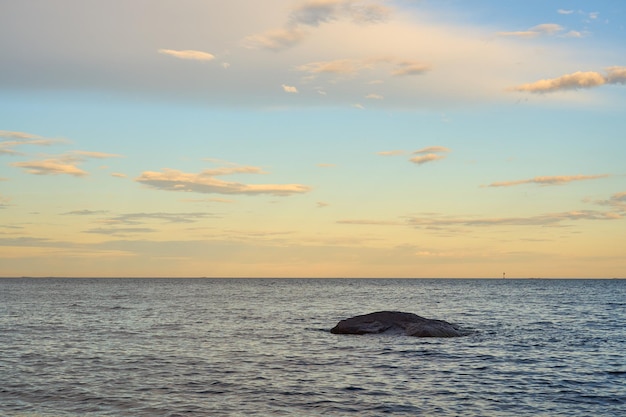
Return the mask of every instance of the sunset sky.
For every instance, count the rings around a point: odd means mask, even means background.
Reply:
[[[139,277],[497,277],[625,277],[626,271],[626,5],[625,1],[367,0],[92,0],[0,0],[0,276]]]

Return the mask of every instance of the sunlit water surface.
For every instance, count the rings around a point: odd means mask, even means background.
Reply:
[[[197,279],[0,279],[0,415],[7,416],[376,416],[625,416],[626,410],[626,280],[241,280]],[[354,336],[329,334],[328,330],[343,318],[380,310],[399,310],[450,321],[474,332],[469,337],[434,339],[379,335]]]

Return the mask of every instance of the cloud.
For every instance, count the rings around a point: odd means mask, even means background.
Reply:
[[[296,87],[295,86],[291,86],[283,84],[282,85],[283,91],[284,91],[288,93],[298,93],[298,91]]]
[[[336,19],[342,2],[341,0],[310,0],[301,6],[294,9],[290,15],[290,24],[297,25],[319,26],[322,23],[326,23]]]
[[[368,70],[372,71],[381,65],[390,64],[395,64],[395,68],[390,71],[391,75],[397,77],[416,75],[420,75],[432,70],[431,65],[415,61],[400,60],[395,58],[388,57],[386,58],[371,58],[358,60],[356,59],[340,59],[329,61],[318,61],[300,65],[294,68],[298,71],[308,73],[308,80],[322,74],[339,75],[354,76],[360,73],[364,70]],[[371,81],[367,84],[371,84],[378,83]]]
[[[407,224],[416,227],[434,227],[467,226],[477,226],[481,227],[490,226],[543,226],[556,225],[564,222],[584,220],[616,220],[615,213],[590,210],[583,210],[581,211],[573,211],[554,213],[524,217],[497,217],[493,218],[433,217],[412,217],[407,219]]]
[[[11,163],[11,165],[16,167],[23,168],[28,173],[36,175],[60,175],[64,174],[79,177],[83,177],[88,175],[87,172],[77,167],[78,160],[71,157],[61,157],[57,158],[50,158],[41,160]]]
[[[7,198],[0,195],[0,209],[4,209],[8,207],[10,199]]]
[[[179,50],[163,49],[159,49],[158,53],[175,57],[176,58],[188,60],[209,61],[214,59],[216,57],[209,53],[201,51],[193,50]]]
[[[158,230],[151,228],[128,227],[130,228],[97,228],[91,229],[84,231],[84,233],[99,234],[119,236],[125,236],[133,234],[153,233]]]
[[[481,217],[443,216],[434,214],[426,217],[412,216],[405,217],[403,220],[393,221],[370,220],[366,219],[340,220],[336,222],[342,224],[361,225],[384,226],[406,226],[424,229],[436,230],[463,227],[487,227],[510,226],[558,226],[565,222],[580,221],[602,221],[619,220],[624,217],[618,213],[593,210],[580,210],[578,211],[572,211],[552,213],[523,217]]]
[[[110,174],[112,175],[111,176],[118,178],[126,178],[127,176],[127,175],[123,173],[119,173],[115,172]]]
[[[573,30],[571,30],[569,31],[563,35],[563,37],[568,38],[582,38],[586,35],[581,32]]]
[[[446,155],[442,155],[439,153],[445,153],[450,152],[449,148],[442,146],[430,146],[418,150],[413,152],[413,154],[418,155],[410,159],[410,161],[419,165],[430,162],[446,158]]]
[[[356,60],[346,59],[341,59],[339,60],[313,62],[297,66],[296,70],[314,75],[326,73],[332,74],[349,75],[355,74],[365,68],[371,68],[371,64],[361,62]]]
[[[559,9],[558,8],[557,13],[564,15],[567,15],[575,13],[574,12],[574,10]]]
[[[317,207],[319,208],[323,208],[329,206],[330,204],[326,202],[324,202],[320,201],[316,203]]]
[[[103,221],[103,223],[110,224],[138,225],[143,224],[147,221],[156,220],[168,223],[194,223],[200,219],[204,219],[208,217],[212,217],[212,214],[204,212],[166,213],[168,212],[157,212],[149,213],[141,212],[139,213],[129,213],[123,214],[109,218]]]
[[[607,79],[598,72],[579,72],[581,71],[561,76],[557,78],[540,80],[536,82],[521,85],[513,88],[514,91],[538,93],[552,92],[556,91],[577,89],[582,88],[589,88],[599,86],[605,84]]]
[[[7,138],[24,140],[33,139],[42,139],[42,137],[38,135],[22,132],[12,131],[0,130],[0,137]]]
[[[396,76],[400,76],[421,75],[431,70],[432,69],[431,65],[423,63],[417,62],[405,61],[400,63],[399,63],[396,69],[392,71],[392,75]]]
[[[107,214],[109,210],[92,210],[85,209],[81,210],[78,210],[62,213],[62,215],[74,215],[83,216],[100,215]]]
[[[391,9],[373,1],[355,0],[310,0],[292,9],[283,28],[279,28],[246,37],[243,41],[244,46],[257,49],[283,50],[295,46],[304,40],[311,33],[304,28],[310,29],[341,19],[346,19],[358,24],[367,24],[378,23],[386,20],[391,13]]]
[[[442,146],[428,146],[412,152],[411,153],[418,156],[413,157],[409,159],[409,161],[419,165],[430,162],[446,158],[446,155],[441,155],[441,153],[445,153],[450,152],[449,148]],[[377,153],[378,155],[385,156],[395,156],[404,155],[410,152],[403,150],[391,150],[389,151],[382,151]]]
[[[384,98],[385,97],[379,94],[371,93],[365,96],[366,99],[383,100]]]
[[[399,2],[382,0],[335,1],[277,0],[269,7],[263,2],[243,1],[221,2],[219,14],[211,9],[211,1],[165,2],[159,7],[146,9],[138,2],[100,2],[95,10],[76,0],[58,0],[63,6],[43,5],[34,9],[23,2],[12,2],[7,13],[0,14],[0,48],[3,52],[3,63],[0,67],[0,88],[21,91],[80,91],[94,95],[106,91],[114,96],[134,95],[140,99],[174,100],[218,106],[247,107],[315,106],[344,107],[373,92],[385,96],[376,107],[403,109],[427,108],[438,110],[443,107],[508,101],[503,88],[527,81],[531,72],[577,65],[594,59],[587,45],[578,45],[578,52],[571,44],[551,45],[521,44],[513,38],[502,38],[497,42],[485,42],[494,31],[484,26],[458,22],[445,16],[436,18],[420,8],[404,7]],[[329,95],[301,94],[296,102],[278,86],[295,84],[303,94],[304,84],[292,77],[301,76],[315,76],[320,79],[319,87]],[[215,53],[215,58],[206,65],[181,65],[180,58],[194,46],[197,53]],[[23,32],[20,22],[57,23],[43,37],[29,36]],[[322,84],[323,77],[350,77],[345,83]],[[232,67],[226,71],[220,66],[223,54]],[[280,51],[297,45],[298,49],[269,55],[266,50]],[[385,83],[373,91],[368,83],[375,80]],[[309,63],[335,63],[331,65],[303,68]],[[165,48],[170,46],[190,45],[189,49]],[[536,29],[548,33],[550,29],[539,25]],[[198,41],[211,43],[207,46],[198,46]],[[141,31],[136,26],[137,18],[141,20]],[[185,58],[199,57],[189,52]]]
[[[594,203],[600,205],[613,207],[623,212],[626,212],[626,192],[620,192],[614,194],[607,200],[594,201]]]
[[[117,154],[113,154],[101,152],[87,151],[82,151],[79,150],[71,152],[74,154],[82,157],[100,159],[117,158],[124,157],[121,155]]]
[[[77,166],[90,158],[102,159],[106,158],[121,157],[121,155],[87,151],[73,151],[61,155],[32,161],[16,162],[9,165],[24,169],[28,173],[36,175],[69,175],[79,177],[84,177],[89,174]]]
[[[0,130],[0,138],[4,138],[0,143],[0,154],[20,155],[21,153],[12,149],[18,146],[28,145],[41,146],[48,146],[60,143],[68,143],[68,141],[64,139],[52,139],[29,133],[23,132]]]
[[[446,147],[442,146],[430,146],[418,150],[413,152],[413,154],[438,153],[436,152],[450,152],[450,149]]]
[[[626,67],[617,66],[613,66],[606,69],[607,73],[606,79],[609,84],[626,84]]]
[[[262,173],[259,167],[239,167],[237,168],[226,168],[215,170],[206,170],[199,173],[186,173],[172,169],[164,169],[160,172],[146,171],[134,180],[152,188],[168,191],[176,191],[206,193],[229,194],[256,195],[266,194],[278,196],[285,196],[309,192],[311,187],[299,184],[247,184],[225,181],[215,178],[217,176],[243,172],[255,174]]]
[[[268,174],[259,167],[249,166],[232,166],[230,167],[222,167],[213,169],[209,169],[202,171],[203,175],[208,176],[219,176],[237,174]]]
[[[245,38],[242,43],[244,47],[255,49],[268,49],[277,51],[291,47],[301,42],[305,37],[307,32],[299,28],[287,28],[285,29],[273,29],[260,34],[251,35]]]
[[[606,76],[594,71],[582,72],[576,72],[571,74],[567,74],[557,78],[540,80],[533,83],[523,84],[508,90],[513,91],[537,93],[544,93],[585,88],[591,88],[607,84],[622,84],[626,83],[626,67],[618,66],[606,67]]]
[[[560,32],[564,30],[562,26],[552,23],[547,23],[534,26],[524,31],[500,32],[497,33],[498,36],[508,37],[529,38],[533,38],[544,35],[553,35]]]
[[[378,155],[385,156],[395,156],[407,154],[407,151],[401,150],[392,150],[390,151],[383,151],[377,152]]]
[[[506,187],[524,184],[554,185],[561,185],[575,181],[591,180],[610,177],[607,173],[600,175],[581,175],[559,176],[541,176],[530,179],[513,181],[496,182],[488,185],[490,187]]]
[[[422,155],[411,158],[410,161],[419,165],[429,162],[440,160],[446,158],[446,156],[444,155],[438,155],[433,153],[429,153],[429,154]]]
[[[294,9],[289,16],[289,24],[296,25],[318,26],[323,23],[328,23],[341,18],[347,18],[356,23],[375,23],[383,21],[387,19],[391,11],[391,9],[371,1],[353,0],[309,0],[301,6]]]

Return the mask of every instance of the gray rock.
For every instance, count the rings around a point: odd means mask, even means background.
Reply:
[[[359,334],[397,333],[417,337],[458,337],[468,334],[452,324],[442,320],[427,319],[412,313],[392,311],[381,311],[368,314],[356,316],[348,319],[342,320],[334,327],[329,331],[334,334]]]

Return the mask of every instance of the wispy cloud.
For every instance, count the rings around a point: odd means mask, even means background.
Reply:
[[[205,170],[199,173],[187,173],[172,169],[164,169],[160,172],[146,171],[134,180],[152,188],[169,191],[176,191],[206,193],[229,194],[255,195],[266,194],[280,196],[285,196],[309,192],[311,187],[300,184],[247,184],[236,182],[226,181],[216,178],[218,176],[238,173],[257,174],[265,173],[259,167],[227,167],[226,168],[212,169]]]
[[[574,10],[563,9],[558,9],[557,12],[558,13],[563,15],[567,15],[575,13],[574,12]]]
[[[215,56],[210,53],[201,51],[193,50],[181,50],[163,49],[159,49],[158,53],[171,56],[177,58],[181,59],[188,60],[209,61],[215,59]]]
[[[62,156],[60,157],[50,158],[33,161],[29,161],[13,163],[10,165],[24,169],[28,173],[36,175],[60,175],[64,174],[79,177],[83,177],[88,175],[87,172],[77,167],[77,164],[83,161],[72,156]]]
[[[118,236],[120,237],[125,236],[136,234],[152,233],[157,232],[157,229],[151,228],[131,227],[126,228],[95,228],[84,231],[84,233],[98,234]]]
[[[392,72],[392,75],[396,76],[400,76],[421,75],[431,70],[432,66],[428,64],[420,62],[408,61],[401,61],[397,66]]]
[[[213,203],[230,204],[234,202],[235,201],[231,199],[219,198],[187,198],[179,200],[183,202],[194,203]]]
[[[72,151],[72,154],[76,155],[80,157],[99,159],[118,158],[123,157],[121,156],[123,155],[100,152],[90,151],[82,151],[78,150],[76,151]]]
[[[48,146],[60,143],[68,143],[69,141],[62,139],[47,138],[34,134],[23,132],[0,130],[0,154],[21,155],[21,153],[13,149],[18,146],[30,145],[37,146]]]
[[[8,207],[9,205],[9,199],[0,195],[0,209],[4,209]]]
[[[446,147],[442,146],[430,146],[418,150],[413,152],[413,154],[424,154],[433,153],[450,152],[450,149]]]
[[[409,153],[417,156],[410,158],[409,161],[418,165],[421,165],[426,163],[444,159],[447,155],[443,154],[450,152],[449,148],[442,146],[428,146]],[[391,150],[389,151],[381,151],[376,154],[384,156],[396,156],[405,155],[410,152],[403,150]]]
[[[288,93],[298,93],[298,91],[297,87],[293,86],[285,85],[287,84],[282,84],[283,91],[284,91]]]
[[[384,21],[389,15],[392,10],[374,1],[352,0],[309,0],[292,11],[289,17],[289,24],[296,25],[318,26],[323,23],[328,23],[343,18],[347,18],[356,23],[373,23]]]
[[[626,212],[626,192],[620,192],[612,195],[609,199],[605,200],[594,201],[594,203],[605,206],[609,206],[617,209],[623,212]]]
[[[254,49],[268,49],[277,51],[291,47],[301,42],[306,37],[307,32],[302,29],[295,27],[297,28],[285,28],[269,30],[263,33],[251,35],[247,37],[243,40],[243,46]]]
[[[243,45],[250,48],[267,49],[278,51],[292,47],[300,43],[310,34],[311,30],[321,25],[342,19],[347,19],[358,24],[369,24],[381,22],[387,19],[391,12],[390,8],[371,0],[309,0],[291,10],[284,27],[270,30],[262,33],[251,35],[243,39]]]
[[[424,62],[403,60],[391,57],[385,57],[381,58],[375,57],[366,59],[339,59],[328,61],[317,61],[304,64],[295,67],[296,70],[308,74],[306,79],[309,80],[321,75],[350,76],[356,76],[366,70],[372,71],[383,66],[394,66],[389,71],[390,75],[397,77],[416,75],[421,75],[431,70],[432,66]],[[370,81],[369,84],[380,83],[377,81]]]
[[[530,83],[519,85],[508,90],[513,91],[537,93],[546,93],[566,90],[570,90],[590,88],[601,86],[605,84],[622,84],[626,83],[626,67],[618,66],[606,67],[606,75],[593,71],[581,72],[581,71],[551,79],[545,79]]]
[[[600,179],[609,177],[608,173],[600,175],[580,175],[558,176],[540,176],[529,179],[512,181],[495,182],[488,185],[490,187],[506,187],[527,184],[552,185],[561,185],[576,181]]]
[[[357,60],[347,59],[340,59],[338,60],[313,62],[297,66],[296,70],[313,75],[328,73],[329,74],[352,75],[357,73],[363,69],[372,68],[372,63]]]
[[[15,162],[10,165],[21,168],[28,173],[38,175],[69,175],[79,177],[84,177],[89,174],[77,166],[90,158],[100,159],[121,157],[121,155],[87,151],[73,151],[57,156],[53,156],[46,158],[31,161]]]
[[[88,216],[96,215],[100,215],[107,214],[109,210],[92,210],[85,209],[81,210],[76,210],[68,212],[62,213],[60,214],[65,215]]]
[[[552,23],[548,23],[544,24],[540,24],[523,31],[498,32],[497,35],[500,36],[510,37],[527,38],[533,38],[544,35],[554,35],[565,30],[562,26]]]
[[[418,165],[439,160],[446,158],[447,155],[442,155],[442,153],[450,152],[449,148],[442,146],[430,146],[418,150],[413,152],[416,156],[411,158],[410,161]]]
[[[430,162],[443,159],[446,158],[446,155],[440,155],[432,153],[416,156],[411,158],[410,161],[419,165]]]
[[[103,220],[102,223],[111,224],[136,225],[145,224],[146,222],[159,221],[169,223],[193,223],[206,218],[213,217],[212,213],[202,212],[187,212],[181,213],[159,212],[140,212],[138,213],[130,213],[122,214]]]
[[[378,155],[385,156],[395,156],[404,155],[408,153],[407,151],[403,150],[392,150],[388,151],[383,151],[377,152]]]
[[[572,211],[552,213],[523,217],[505,217],[445,216],[433,214],[428,216],[407,216],[401,220],[393,221],[361,219],[350,219],[340,220],[336,223],[355,225],[388,226],[405,226],[423,229],[437,230],[464,227],[487,227],[510,226],[558,226],[563,223],[577,221],[606,221],[623,219],[622,215],[613,211],[579,210]]]

